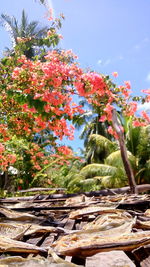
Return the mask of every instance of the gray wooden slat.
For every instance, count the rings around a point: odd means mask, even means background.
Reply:
[[[42,238],[42,235],[41,237],[37,237],[28,239],[26,242],[27,243],[35,245],[37,245]]]
[[[45,247],[52,246],[50,245],[54,242],[55,238],[55,235],[50,234],[49,236],[45,238],[44,242],[42,243],[41,247]]]
[[[75,222],[75,220],[69,219],[68,219],[66,223],[64,228],[70,230],[72,230],[74,226]]]
[[[141,267],[150,267],[150,256],[144,260],[140,263]]]
[[[85,266],[88,267],[112,267],[116,266],[123,267],[127,266],[130,267],[136,267],[136,266],[127,256],[123,251],[113,251],[109,252],[99,253],[91,257],[86,258],[86,262]]]

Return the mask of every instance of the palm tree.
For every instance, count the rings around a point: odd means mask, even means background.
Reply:
[[[29,58],[32,58],[36,53],[36,48],[40,45],[40,41],[44,36],[45,38],[48,28],[47,26],[43,27],[39,27],[39,22],[37,21],[31,21],[29,24],[28,20],[27,15],[26,16],[24,9],[22,12],[21,22],[19,25],[17,20],[13,15],[12,17],[6,14],[1,14],[1,24],[8,32],[10,36],[13,48],[13,49],[20,43],[20,39],[21,41],[23,53]]]
[[[88,104],[85,100],[81,100],[80,102],[79,100],[79,105],[81,105],[84,107],[85,111],[84,113],[76,116],[74,116],[73,123],[75,124],[75,128],[79,130],[82,128],[80,136],[80,139],[84,140],[84,145],[85,149],[86,149],[89,139],[90,136],[94,134],[100,135],[105,137],[110,140],[114,140],[113,136],[108,133],[107,129],[109,125],[107,121],[105,122],[100,122],[100,119],[101,115],[99,110],[98,110],[90,104]]]
[[[105,164],[107,166],[106,170],[107,170],[105,175],[102,175],[103,178],[103,176],[107,176],[107,178],[101,180],[101,185],[103,184],[104,186],[104,181],[107,180],[107,186],[112,186],[123,185],[127,184],[127,179],[119,147],[117,142],[115,141],[111,141],[105,137],[100,135],[92,134],[89,139],[88,146],[89,153],[91,156],[90,160],[90,164],[86,166],[88,171],[90,170],[90,167],[94,166],[95,163],[96,165],[96,169],[97,167],[100,174],[101,174],[101,168],[102,170],[105,168]],[[127,155],[130,163],[135,173],[136,171],[136,160],[135,158],[130,151],[127,151]],[[110,170],[115,170],[115,174],[114,171],[112,174],[114,175],[110,175]],[[82,169],[81,172],[82,174]],[[87,176],[88,178],[88,173]],[[119,181],[120,178],[120,183]]]
[[[105,188],[116,188],[128,185],[128,180],[125,172],[124,167],[121,156],[120,150],[113,152],[105,158],[104,163],[92,163],[85,166],[72,175],[73,176],[67,175],[65,178],[65,186],[67,186],[68,190],[76,192],[77,191],[84,191],[99,190]],[[134,169],[136,166],[136,160],[134,156],[129,152],[128,153],[128,158],[130,162]]]
[[[111,140],[114,138],[107,132],[108,124],[107,122],[100,122],[99,120],[100,116],[91,116],[93,115],[92,113],[90,117],[87,112],[86,114],[85,112],[84,117],[84,122],[85,124],[80,136],[81,139],[84,139],[84,146],[86,146],[88,142],[88,140],[91,134],[99,134]]]
[[[86,166],[80,169],[71,177],[66,177],[66,185],[70,191],[79,191],[98,190],[104,188],[120,187],[128,185],[128,181],[118,144],[115,142],[110,140],[103,136],[94,134],[89,137],[86,149],[87,156],[86,161]],[[125,131],[125,142],[127,146],[127,153],[128,159],[132,168],[137,184],[146,183],[150,183],[150,125],[143,127],[133,127],[131,118],[125,119],[127,125],[124,125]]]
[[[95,163],[104,163],[106,157],[112,152],[117,150],[118,149],[118,145],[115,141],[111,141],[107,138],[102,135],[98,134],[93,134],[89,136],[88,141],[86,148],[86,154],[85,152],[86,158],[85,156],[86,161],[88,164]]]
[[[130,150],[132,153],[136,158],[138,169],[138,171],[135,176],[138,183],[138,184],[143,183],[149,183],[150,181],[150,125],[143,127],[132,127],[132,120],[129,120],[127,124],[126,133],[126,142],[128,150]]]

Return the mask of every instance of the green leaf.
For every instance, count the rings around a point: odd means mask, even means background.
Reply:
[[[112,166],[102,164],[98,164],[94,163],[96,164],[90,164],[81,169],[80,173],[79,173],[80,175],[85,177],[87,180],[87,178],[91,178],[95,176],[102,176],[111,175],[111,176],[116,174],[117,172],[117,168]]]
[[[124,166],[121,155],[120,150],[113,152],[105,159],[105,163],[109,165],[124,169]],[[128,158],[131,165],[134,170],[136,170],[137,166],[136,168],[136,160],[135,156],[133,156],[131,152],[127,151]]]

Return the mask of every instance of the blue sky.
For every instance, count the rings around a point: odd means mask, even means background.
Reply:
[[[130,80],[132,87],[133,94],[140,94],[140,89],[150,88],[150,4],[149,0],[86,0],[49,0],[49,5],[53,6],[56,16],[62,12],[65,16],[65,20],[61,32],[64,37],[61,43],[61,47],[67,49],[71,49],[78,55],[81,66],[85,68],[91,67],[90,68],[104,74],[110,74],[114,71],[118,71],[119,76],[115,81],[119,84],[123,83],[123,81]],[[29,20],[40,20],[42,24],[48,24],[47,20],[44,17],[46,12],[45,8],[36,1],[32,0],[2,0],[0,7],[0,13],[5,13],[16,16],[19,20],[22,8],[26,10]],[[8,35],[3,28],[0,28],[0,35],[1,39],[0,46],[0,52],[2,52],[6,46],[10,46],[10,41]]]

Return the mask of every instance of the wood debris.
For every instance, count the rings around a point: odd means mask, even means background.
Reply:
[[[40,194],[28,197],[18,197],[1,199],[0,214],[0,265],[15,266],[69,266],[82,266],[89,267],[89,261],[92,267],[97,266],[98,259],[102,259],[100,255],[106,255],[103,261],[107,260],[107,253],[121,251],[121,253],[126,253],[126,259],[128,259],[132,266],[140,266],[144,267],[149,263],[150,251],[150,195],[146,194],[140,195],[114,194],[108,195],[103,195],[92,192],[78,195],[70,195],[57,191],[57,194],[41,195]],[[107,266],[104,261],[103,266]]]

